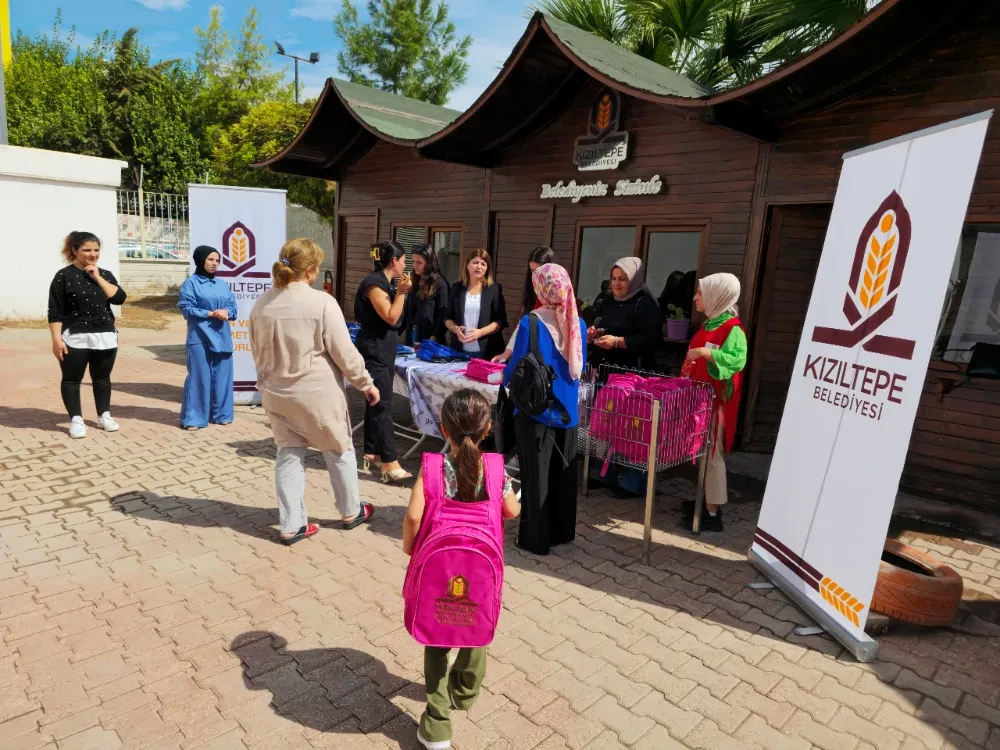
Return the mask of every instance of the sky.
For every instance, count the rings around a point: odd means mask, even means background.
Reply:
[[[320,52],[320,61],[316,66],[300,63],[300,82],[304,98],[317,95],[327,77],[344,77],[338,73],[336,55],[340,44],[333,32],[332,19],[341,6],[341,0],[257,0],[253,3],[225,0],[217,3],[207,0],[10,0],[11,26],[30,34],[51,33],[57,9],[62,10],[64,32],[75,26],[77,43],[86,47],[104,29],[120,33],[132,26],[139,27],[141,41],[150,48],[155,60],[193,56],[196,40],[194,27],[207,25],[210,6],[218,4],[224,8],[223,22],[232,36],[236,37],[247,7],[254,4],[262,17],[259,28],[268,44],[277,39],[289,53],[308,58],[310,52]],[[470,68],[466,83],[452,93],[447,106],[462,110],[470,106],[494,78],[529,22],[524,12],[530,0],[448,0],[450,15],[459,35],[468,34],[474,39],[468,58]],[[286,66],[289,80],[293,77],[291,61],[274,55],[275,68]],[[367,0],[355,0],[363,16]]]

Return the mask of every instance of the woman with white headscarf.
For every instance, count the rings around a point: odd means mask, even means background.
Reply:
[[[607,364],[627,368],[653,370],[656,346],[662,341],[662,317],[655,296],[645,284],[645,267],[639,258],[630,256],[619,259],[610,271],[611,297],[603,302],[599,316],[587,332],[588,340],[593,346],[591,360],[594,365]]]
[[[737,316],[737,304],[741,291],[739,280],[732,274],[720,273],[707,276],[699,281],[694,298],[695,309],[706,316],[706,321],[692,339],[683,370],[685,376],[711,384],[715,391],[715,408],[712,422],[713,442],[707,464],[705,484],[706,506],[700,529],[704,531],[723,531],[722,506],[728,501],[724,451],[731,451],[736,429],[743,371],[747,358],[747,339],[742,325]],[[687,503],[686,508],[693,518],[694,503]]]

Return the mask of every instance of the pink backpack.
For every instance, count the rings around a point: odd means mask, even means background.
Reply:
[[[504,569],[502,512],[504,475],[503,456],[484,452],[484,484],[488,499],[477,502],[464,502],[446,498],[444,487],[444,456],[436,453],[424,453],[423,461],[424,514],[407,571],[403,589],[405,627],[419,644],[444,648],[483,647],[492,643],[500,612]]]
[[[606,472],[613,454],[617,454],[633,464],[643,464],[647,461],[651,432],[652,403],[654,398],[661,401],[661,409],[657,456],[658,463],[672,465],[697,455],[702,445],[711,402],[707,391],[686,378],[651,377],[647,378],[632,374],[616,374],[610,376],[596,396],[590,424],[592,437],[606,444],[607,452],[601,474]]]

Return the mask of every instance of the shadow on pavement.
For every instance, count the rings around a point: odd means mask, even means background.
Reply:
[[[64,413],[29,407],[14,407],[0,406],[0,426],[14,428],[40,429],[60,433],[68,429],[70,418]],[[152,407],[128,405],[116,405],[112,396],[112,415],[117,419],[131,419],[177,427],[180,414],[176,411]],[[86,419],[90,427],[94,427],[92,420]],[[113,387],[117,389],[117,384]]]
[[[186,347],[182,344],[162,344],[158,345],[143,345],[140,348],[154,355],[157,360],[186,367],[187,362],[186,357]]]
[[[155,399],[180,404],[183,396],[183,387],[164,383],[143,383],[125,382],[114,384],[114,390],[145,398]]]
[[[420,703],[426,699],[423,684],[390,673],[384,663],[357,649],[336,647],[301,650],[289,650],[285,638],[267,631],[252,631],[236,637],[229,648],[242,660],[244,683],[249,690],[269,691],[272,697],[270,707],[276,714],[317,732],[348,735],[378,735],[399,748],[416,748],[416,721],[388,699],[398,695]]]

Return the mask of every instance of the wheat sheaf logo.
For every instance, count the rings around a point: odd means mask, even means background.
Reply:
[[[820,593],[823,599],[856,627],[860,627],[859,613],[863,610],[865,605],[827,576],[820,583]]]
[[[449,597],[454,600],[459,600],[467,598],[468,594],[468,581],[464,576],[458,575],[449,580],[448,585],[447,593]]]
[[[860,628],[860,613],[864,610],[866,605],[829,577],[823,575],[803,558],[771,534],[758,527],[755,532],[754,543],[771,554],[790,571],[816,592],[839,614],[856,627]]]
[[[222,240],[221,266],[216,275],[226,278],[241,276],[257,278],[270,278],[270,273],[251,271],[256,265],[256,242],[253,232],[241,222],[237,221],[233,224],[223,233]]]
[[[605,94],[598,102],[595,119],[595,126],[598,131],[602,132],[608,129],[611,123],[612,111],[612,103],[609,95]]]
[[[623,114],[623,99],[620,93],[606,88],[599,93],[589,113],[587,133],[576,140],[573,160],[580,171],[591,171],[615,169],[627,157],[629,134],[621,129]]]
[[[229,246],[229,254],[233,261],[237,263],[241,263],[246,261],[248,256],[249,242],[247,236],[241,228],[237,228],[230,237]]]
[[[867,351],[908,360],[912,359],[915,341],[878,334],[877,330],[893,315],[909,249],[912,228],[909,213],[902,199],[894,190],[882,203],[865,224],[857,244],[843,305],[843,313],[851,327],[846,329],[816,326],[812,336],[814,342],[828,344],[852,349],[859,344]]]

